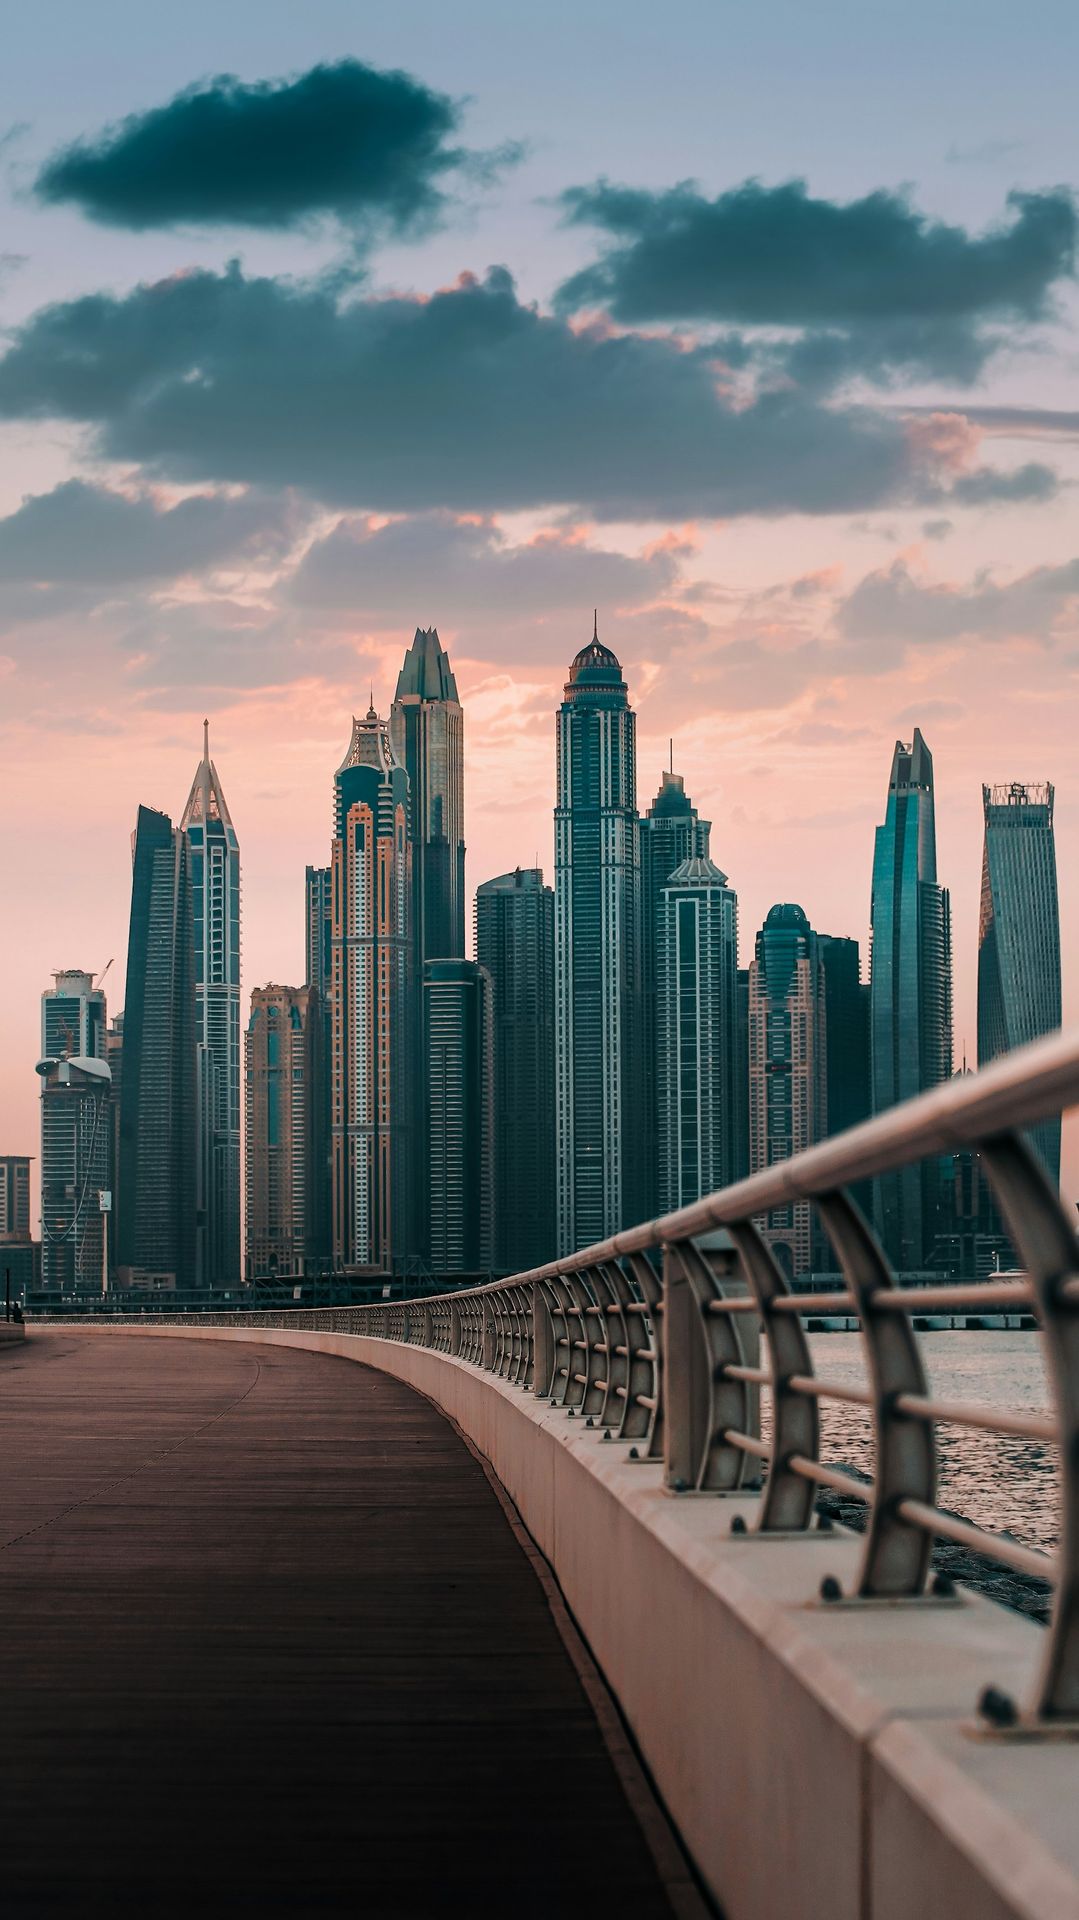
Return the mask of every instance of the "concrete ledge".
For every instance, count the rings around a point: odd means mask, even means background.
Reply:
[[[371,1337],[278,1328],[83,1325],[68,1332],[256,1341],[336,1354],[381,1368],[423,1392],[452,1416],[489,1460],[549,1560],[690,1851],[729,1920],[899,1920],[915,1913],[965,1920],[1079,1920],[1079,1743],[1004,1743],[967,1732],[977,1695],[988,1680],[1021,1698],[1030,1688],[1044,1642],[1040,1628],[971,1594],[959,1604],[826,1605],[817,1596],[825,1573],[850,1585],[861,1544],[848,1533],[762,1541],[729,1532],[734,1513],[752,1514],[755,1499],[666,1495],[657,1468],[628,1461],[625,1447],[459,1359]]]
[[[22,1342],[25,1338],[26,1329],[24,1323],[6,1322],[0,1319],[0,1348],[7,1346],[13,1346]]]

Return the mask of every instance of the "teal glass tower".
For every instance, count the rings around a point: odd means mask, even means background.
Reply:
[[[209,755],[208,722],[204,722],[204,749],[180,824],[189,848],[194,921],[199,1121],[197,1284],[220,1288],[238,1282],[241,1272],[240,1233],[240,858],[238,842],[216,767]]]
[[[595,623],[593,637],[573,660],[557,722],[557,803],[555,817],[555,969],[558,1252],[564,1254],[602,1239],[641,1216],[647,1205],[641,1178],[642,1025],[641,1011],[640,825],[637,813],[635,720],[619,661],[600,641]]]
[[[733,1182],[739,1163],[738,1129],[743,1115],[738,1091],[737,978],[737,898],[724,873],[707,857],[698,855],[680,862],[662,888],[659,912],[660,935],[657,974],[658,1207],[664,1214]]]
[[[919,729],[910,744],[895,742],[884,823],[876,829],[871,902],[870,1034],[873,1111],[880,1112],[948,1080],[952,1067],[950,896],[937,880],[933,761]],[[874,1215],[878,1235],[896,1268],[909,1270],[923,1267],[939,1224],[940,1170],[935,1163],[924,1163],[881,1177],[874,1185]]]
[[[818,938],[801,906],[784,902],[773,907],[756,937],[754,959],[749,971],[749,1097],[750,1173],[755,1173],[795,1156],[824,1137],[828,1129],[824,970]],[[772,1208],[759,1224],[788,1280],[806,1274],[816,1265],[820,1238],[813,1211],[806,1201]]]
[[[983,787],[984,839],[978,951],[978,1064],[982,1067],[998,1056],[1061,1027],[1061,976],[1060,931],[1054,832],[1054,786],[1014,784]],[[1033,1127],[1029,1136],[1055,1186],[1060,1178],[1060,1118]]]
[[[672,768],[663,771],[660,787],[640,825],[642,1032],[643,1062],[642,1080],[644,1143],[642,1174],[646,1186],[641,1209],[651,1215],[661,1206],[661,1192],[667,1190],[660,1172],[662,1114],[660,1085],[664,1068],[657,1022],[660,978],[665,935],[663,889],[676,868],[688,860],[709,858],[710,822],[701,819],[685,790],[684,779]]]
[[[494,1260],[495,1211],[492,1001],[491,978],[479,963],[464,958],[428,961],[425,969],[424,990],[426,1017],[431,1268],[439,1278],[469,1274],[489,1274]]]
[[[517,869],[480,884],[475,897],[475,947],[477,960],[490,976],[493,992],[496,1229],[495,1262],[502,1272],[521,1272],[548,1262],[555,1252],[555,1196],[554,895],[539,869]]]

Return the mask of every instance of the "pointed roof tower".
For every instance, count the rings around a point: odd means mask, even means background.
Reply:
[[[232,829],[233,825],[218,773],[210,757],[208,735],[209,721],[204,719],[203,755],[196,772],[180,824],[182,831],[193,825],[219,820],[226,829]]]
[[[425,630],[416,629],[414,639],[404,659],[396,688],[395,702],[407,697],[441,701],[459,701],[455,677],[451,668],[448,655],[442,645],[436,627]]]
[[[387,722],[378,715],[372,701],[363,720],[353,716],[351,737],[348,750],[338,770],[339,775],[352,766],[367,766],[373,768],[384,776],[400,764],[391,741]]]

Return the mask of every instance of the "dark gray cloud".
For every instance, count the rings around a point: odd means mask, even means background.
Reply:
[[[1073,195],[1065,188],[1009,195],[1007,219],[980,235],[926,217],[903,195],[882,190],[845,204],[812,197],[800,180],[770,188],[751,180],[710,200],[689,184],[654,192],[600,183],[570,190],[562,199],[569,221],[603,230],[611,242],[600,259],[570,278],[559,291],[558,306],[567,312],[600,305],[622,322],[705,322],[803,330],[805,337],[772,357],[787,361],[793,378],[823,386],[854,375],[885,381],[911,372],[969,382],[1001,342],[1000,328],[1045,318],[1054,286],[1074,273],[1079,220]]]
[[[40,310],[17,331],[0,365],[0,418],[63,418],[87,425],[93,451],[181,479],[299,488],[329,504],[401,512],[441,508],[492,513],[569,503],[608,518],[643,519],[848,510],[931,496],[941,483],[938,456],[898,417],[871,408],[824,406],[787,386],[738,405],[723,395],[710,354],[659,338],[575,328],[518,301],[510,274],[499,268],[431,297],[337,300],[329,289],[246,277],[236,266],[223,275],[198,270],[118,297],[100,293]]]
[[[400,71],[379,71],[351,58],[283,80],[247,84],[228,74],[199,82],[159,107],[134,115],[55,154],[39,173],[35,190],[46,203],[71,202],[96,221],[136,229],[187,223],[285,228],[325,216],[402,233],[428,225],[443,203],[442,181],[448,172],[480,161],[453,143],[460,119],[457,104]]]
[[[43,607],[51,605],[49,589],[69,587],[105,588],[172,579],[230,563],[279,557],[298,534],[299,515],[287,500],[248,494],[240,497],[200,494],[163,507],[146,494],[130,495],[73,479],[45,494],[27,497],[18,509],[0,520],[0,582],[44,592]]]
[[[498,626],[575,609],[581,619],[595,601],[608,608],[646,603],[672,590],[679,576],[679,555],[666,547],[640,557],[594,547],[564,533],[551,533],[515,546],[491,522],[461,521],[443,512],[373,526],[364,521],[343,520],[309,549],[285,590],[287,599],[305,607],[346,611],[359,622],[439,622],[456,627],[464,620]]]
[[[976,506],[1030,502],[1045,502],[1054,497],[1060,486],[1055,471],[1040,463],[1031,462],[1011,471],[982,467],[961,476],[954,481],[946,496],[949,501],[961,505]]]

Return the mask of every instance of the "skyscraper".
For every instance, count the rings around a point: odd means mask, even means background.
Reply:
[[[317,988],[308,984],[301,988],[272,984],[253,990],[246,1040],[247,1277],[302,1276],[319,1268],[322,1226],[321,1164],[324,1055],[322,1006]]]
[[[475,943],[477,960],[490,976],[493,993],[495,1153],[495,1264],[500,1271],[521,1272],[549,1261],[555,1254],[554,895],[539,869],[519,869],[484,882],[477,890],[475,904]]]
[[[413,907],[411,920],[417,979],[422,977],[422,964],[429,959],[465,955],[465,887],[463,714],[453,673],[436,629],[417,630],[402,666],[390,715],[389,731],[395,754],[408,776],[411,813]]]
[[[118,1278],[123,1286],[145,1274],[183,1289],[197,1285],[199,1115],[194,926],[190,838],[163,813],[140,806],[133,841],[132,891],[123,1034],[123,1071],[121,1091],[117,1239]]]
[[[825,980],[816,935],[800,905],[782,904],[772,907],[756,940],[749,981],[750,1173],[756,1172],[788,1159],[823,1137],[827,1130],[825,1011]],[[819,1242],[810,1205],[800,1202],[771,1209],[761,1222],[763,1234],[790,1279],[812,1270]]]
[[[725,876],[707,856],[695,855],[684,859],[668,877],[660,892],[657,1004],[658,1207],[663,1214],[730,1183],[736,1176],[739,1157],[738,1131],[742,1113],[738,1084],[739,1050],[737,1027],[737,899]]]
[[[315,1244],[312,1256],[316,1272],[326,1270],[333,1262],[332,1199],[333,1160],[332,1149],[332,1091],[333,1087],[332,962],[333,910],[332,867],[307,866],[305,878],[305,920],[306,982],[317,992],[322,1028],[320,1085],[321,1113],[314,1115],[310,1172],[315,1194]]]
[[[30,1241],[30,1157],[21,1155],[0,1155],[0,1244],[23,1243]]]
[[[643,1191],[642,1208],[645,1215],[653,1213],[660,1204],[660,1063],[657,1053],[658,984],[663,936],[662,890],[670,875],[687,859],[708,858],[710,823],[700,819],[685,791],[684,780],[672,768],[662,773],[660,788],[640,826],[641,902],[642,1060]]]
[[[430,1261],[436,1276],[490,1271],[494,1256],[494,1087],[492,1045],[492,998],[490,977],[476,961],[446,958],[426,963],[424,985],[428,1057],[430,1237]]]
[[[827,1131],[829,1136],[846,1130],[867,1118],[870,1111],[869,1015],[869,987],[861,982],[859,942],[854,938],[819,934],[816,941],[824,973],[826,1020],[826,1059]]]
[[[109,1193],[110,1129],[110,1073],[105,1059],[106,1007],[104,994],[86,971],[66,970],[54,974],[54,987],[43,993],[41,1005],[41,1058],[36,1069],[41,1077],[42,1283],[45,1288],[69,1291],[102,1287],[106,1231],[100,1195]]]
[[[557,722],[557,788],[555,862],[556,1065],[558,1252],[565,1253],[597,1241],[641,1216],[647,1204],[641,1181],[642,1028],[639,818],[636,809],[635,723],[619,661],[599,640],[595,622],[593,638],[574,656]]]
[[[1054,830],[1054,786],[1014,784],[983,788],[984,840],[978,950],[978,1065],[983,1066],[994,1058],[1061,1027],[1061,954]],[[1060,1118],[1031,1128],[1030,1136],[1055,1186],[1060,1178]]]
[[[208,722],[204,722],[204,748],[180,824],[189,844],[194,926],[199,1119],[197,1272],[199,1285],[222,1286],[240,1278],[240,864],[238,842],[216,768],[209,757]]]
[[[335,777],[335,835],[332,852],[333,1208],[334,1256],[338,1267],[402,1271],[413,1251],[416,1227],[410,1194],[410,1076],[407,1048],[417,1042],[410,1021],[408,933],[411,878],[408,775],[395,755],[387,726],[372,705],[363,721],[353,719],[350,747]]]
[[[911,745],[896,741],[890,776],[885,822],[876,829],[871,904],[872,929],[870,995],[872,1103],[877,1113],[949,1079],[952,1068],[950,897],[937,881],[932,757],[918,729]],[[900,1269],[917,1269],[924,1263],[936,1230],[940,1196],[940,1166],[930,1162],[880,1177],[875,1186],[874,1210],[877,1230],[892,1261]]]

